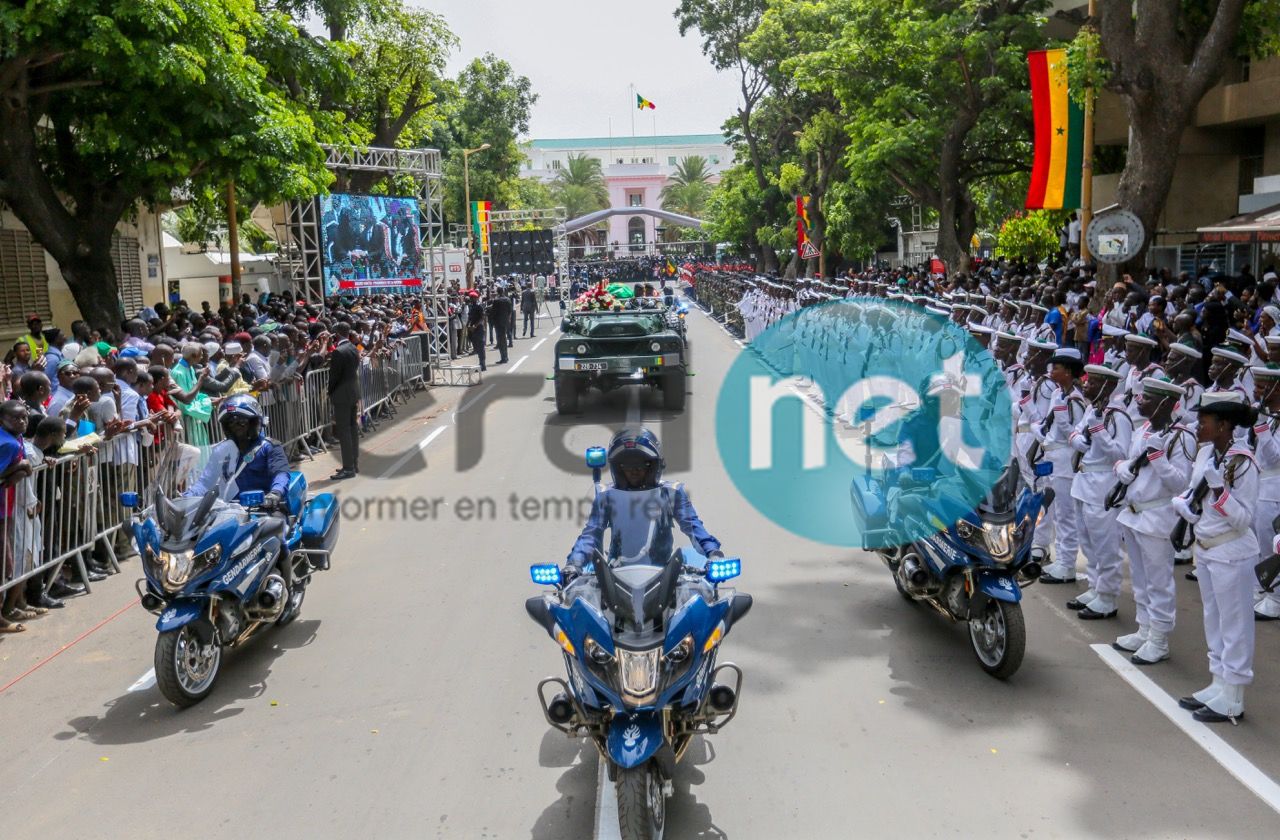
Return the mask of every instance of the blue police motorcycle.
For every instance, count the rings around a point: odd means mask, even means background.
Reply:
[[[539,683],[537,694],[548,724],[569,736],[593,739],[617,792],[620,836],[625,840],[660,840],[665,830],[666,798],[671,795],[675,768],[696,734],[715,734],[735,716],[742,683],[742,669],[730,662],[715,664],[719,648],[728,632],[751,609],[752,597],[720,586],[741,573],[740,558],[706,558],[685,547],[661,564],[612,565],[600,554],[579,578],[567,582],[556,564],[533,565],[531,571],[533,582],[554,587],[555,593],[529,598],[525,609],[562,649],[568,680],[550,676]],[[595,446],[586,455],[598,488],[606,450]]]
[[[899,593],[909,601],[927,603],[953,621],[967,622],[972,649],[983,671],[1003,680],[1018,671],[1025,653],[1026,631],[1020,602],[1022,588],[1038,580],[1042,568],[1031,556],[1032,538],[1041,514],[1053,500],[1053,488],[1027,487],[1015,462],[1010,464],[976,509],[959,513],[949,525],[938,519],[939,498],[946,495],[945,483],[933,467],[885,469],[878,476],[870,471],[854,479],[850,492],[854,515],[863,525],[863,547],[876,552],[890,569]],[[891,545],[893,533],[928,534],[907,545]],[[1037,479],[1051,475],[1053,464],[1042,462],[1034,467]]]
[[[265,506],[265,493],[247,490],[235,501],[222,501],[217,488],[200,497],[169,498],[157,488],[152,508],[134,517],[131,530],[140,554],[145,577],[136,584],[142,606],[158,617],[154,661],[157,684],[165,698],[182,709],[210,695],[220,670],[223,650],[237,647],[270,627],[287,625],[298,616],[313,572],[328,569],[339,531],[337,500],[331,493],[308,498],[306,479],[301,473],[292,472],[280,511]],[[124,493],[120,500],[127,509],[139,507],[137,493]]]

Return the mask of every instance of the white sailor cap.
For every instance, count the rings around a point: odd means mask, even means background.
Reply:
[[[1251,342],[1249,338],[1241,331],[1233,328],[1234,329],[1229,329],[1226,337],[1227,341],[1248,346]]]
[[[1226,359],[1240,365],[1247,365],[1249,361],[1246,357],[1239,353],[1224,347],[1219,346],[1212,349],[1211,354],[1216,357]]]
[[[967,327],[971,333],[987,335],[992,335],[996,332],[990,327],[978,324],[972,324]]]
[[[1170,396],[1179,397],[1184,396],[1184,391],[1182,387],[1174,383],[1167,380],[1154,377],[1146,377],[1141,380],[1142,394],[1152,394],[1160,396]]]
[[[1128,332],[1122,328],[1109,324],[1104,324],[1102,328],[1103,334],[1104,336],[1115,337],[1119,337],[1128,335]]]
[[[1263,339],[1268,347],[1280,346],[1280,335],[1268,335]]]
[[[1028,307],[1033,310],[1042,313],[1047,313],[1048,309],[1041,305],[1029,302],[1024,302]]]
[[[1252,366],[1250,371],[1254,379],[1280,379],[1280,367],[1275,368],[1266,366]]]
[[[996,336],[1001,342],[1013,342],[1020,343],[1022,339],[1020,336],[1006,331],[997,331]]]
[[[926,306],[925,311],[931,314],[942,316],[946,317],[949,313],[945,310],[941,308],[933,306]]]
[[[1085,373],[1091,376],[1099,376],[1119,380],[1122,378],[1121,374],[1118,370],[1102,365],[1089,364],[1085,366]]]
[[[1170,345],[1168,349],[1170,353],[1177,353],[1198,360],[1203,358],[1203,353],[1196,348],[1186,344],[1176,342]]]
[[[1244,422],[1249,415],[1247,402],[1244,394],[1237,391],[1205,391],[1201,396],[1200,403],[1197,409],[1197,413],[1207,413],[1219,416],[1239,424]]]
[[[1041,350],[1054,351],[1058,349],[1058,346],[1052,342],[1041,341],[1036,339],[1028,339],[1027,343],[1029,350]]]
[[[1125,336],[1125,342],[1153,348],[1158,347],[1158,342],[1151,338],[1137,333],[1130,333]]]
[[[975,305],[971,305],[969,308],[971,312],[976,312],[980,313],[984,317],[988,317],[990,313],[985,309],[979,306]]]

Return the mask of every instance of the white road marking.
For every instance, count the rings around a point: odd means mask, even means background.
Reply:
[[[127,690],[130,693],[147,690],[155,686],[157,681],[154,667],[135,681]]]
[[[523,356],[508,368],[505,372],[508,373],[512,373],[524,362],[530,357],[527,353],[525,356]]]
[[[462,402],[458,408],[453,413],[454,422],[456,422],[457,415],[465,411],[486,393],[493,389],[494,384],[490,384],[485,386],[468,399]]]
[[[621,840],[618,816],[618,806],[615,787],[607,778],[605,763],[605,759],[599,757],[598,786],[594,835],[595,840]]]
[[[440,426],[433,431],[421,440],[414,449],[407,452],[382,474],[378,479],[386,479],[392,476],[414,456],[418,452],[425,450],[429,444],[447,429],[447,426]]]
[[[531,352],[535,351],[548,339],[545,337],[536,342],[531,348]]]
[[[1194,720],[1190,712],[1179,707],[1175,699],[1163,690],[1136,666],[1109,645],[1094,644],[1090,646],[1100,658],[1185,734],[1239,781],[1276,812],[1280,814],[1280,785],[1267,775],[1213,731],[1209,725]]]

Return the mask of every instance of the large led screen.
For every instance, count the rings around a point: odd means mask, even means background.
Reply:
[[[422,252],[418,201],[413,198],[340,194],[332,194],[321,198],[321,243],[323,251],[326,292],[332,294],[364,290],[393,290],[421,286],[421,262]]]

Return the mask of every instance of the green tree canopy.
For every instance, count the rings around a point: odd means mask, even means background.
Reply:
[[[96,326],[116,331],[121,313],[110,248],[115,225],[140,202],[169,204],[176,187],[193,192],[234,180],[246,192],[264,199],[318,194],[330,184],[320,141],[355,142],[339,114],[311,107],[310,87],[342,75],[341,57],[328,49],[303,45],[307,38],[280,11],[260,11],[253,0],[53,0],[49,2],[0,5],[0,196],[58,263],[83,316]],[[271,60],[285,54],[311,63],[287,68],[271,66]],[[276,48],[259,58],[254,47],[269,42]]]
[[[566,208],[568,218],[573,219],[607,207],[609,203],[608,191],[600,160],[589,156],[569,153],[566,166],[558,171],[553,182],[552,191],[558,205]]]

